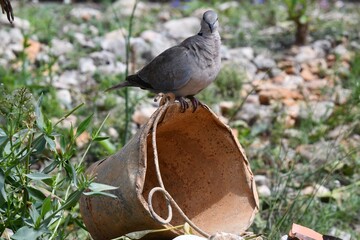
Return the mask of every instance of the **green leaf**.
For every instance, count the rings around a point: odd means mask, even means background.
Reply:
[[[109,137],[105,136],[103,137],[97,137],[93,139],[93,141],[97,141],[98,142],[103,141],[109,139]]]
[[[38,211],[34,205],[32,205],[29,210],[29,213],[32,220],[34,224],[34,227],[38,227],[38,224],[40,221],[41,220],[40,215]]]
[[[0,169],[0,206],[2,206],[4,202],[8,201],[7,200],[7,196],[5,190],[5,175],[2,169]]]
[[[26,174],[27,177],[33,180],[39,180],[50,179],[53,177],[51,176],[50,175],[38,172],[34,173]]]
[[[4,142],[8,140],[8,137],[3,129],[0,128],[0,145],[4,143]]]
[[[71,163],[66,163],[65,162],[64,167],[68,175],[71,177],[73,182],[76,187],[77,185],[77,175],[76,171],[74,167]]]
[[[105,184],[97,183],[94,182],[89,185],[89,189],[94,192],[100,192],[110,190],[114,190],[119,188],[120,187],[116,187]]]
[[[23,226],[25,227],[21,227],[11,238],[15,240],[35,240],[39,237],[44,233],[44,231],[38,230],[36,230],[27,226]]]
[[[41,216],[43,219],[46,214],[47,213],[51,210],[52,205],[51,204],[51,200],[50,196],[48,197],[43,201],[41,211]]]
[[[50,148],[53,152],[56,152],[56,144],[54,140],[49,137],[45,135],[44,137]]]
[[[60,137],[60,146],[62,155],[64,152],[65,154],[66,148],[66,143],[65,138],[62,134]]]
[[[105,192],[97,192],[91,191],[93,192],[84,192],[83,194],[87,196],[98,195],[110,197],[115,198],[117,198],[117,196],[113,194]]]
[[[37,189],[29,186],[27,187],[26,188],[30,196],[38,200],[42,201],[47,197],[44,194],[44,193]]]
[[[52,171],[56,168],[58,164],[57,162],[53,160],[53,162],[52,162],[47,166],[44,168],[42,172],[46,174],[50,173]]]
[[[35,110],[36,122],[39,129],[44,131],[45,129],[45,124],[43,115],[41,109],[41,104],[43,97],[42,93],[35,107]]]
[[[77,129],[76,133],[76,137],[80,136],[86,129],[88,127],[92,120],[93,114],[90,115],[90,116],[85,119],[85,120],[80,123]]]

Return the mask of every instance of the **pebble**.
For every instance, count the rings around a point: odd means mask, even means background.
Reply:
[[[270,197],[271,195],[271,191],[269,187],[265,185],[260,185],[262,186],[257,186],[257,190],[260,197]]]
[[[300,105],[300,117],[303,119],[310,119],[313,121],[318,122],[323,121],[329,118],[333,112],[335,106],[334,102],[330,101],[310,101],[306,104],[304,103]]]
[[[188,17],[186,18],[178,19],[167,21],[163,26],[168,35],[172,38],[179,39],[184,39],[193,35],[199,31],[200,20],[198,18],[194,17]]]
[[[70,91],[67,89],[60,89],[56,91],[56,96],[60,104],[62,104],[66,109],[70,109],[71,107],[72,101],[72,97]]]
[[[79,63],[79,69],[81,73],[94,73],[96,70],[96,66],[94,65],[94,61],[90,58],[80,58]]]
[[[65,40],[61,40],[56,38],[53,38],[51,41],[51,50],[52,54],[56,55],[57,56],[64,55],[73,51],[74,51],[74,46],[69,42]]]
[[[113,53],[117,56],[121,57],[122,60],[125,60],[126,50],[125,37],[127,33],[128,32],[124,29],[120,29],[107,33],[100,43],[102,49]]]
[[[262,55],[257,55],[254,60],[254,64],[256,65],[259,70],[268,70],[272,68],[276,67],[276,62],[272,59],[268,57],[266,57]]]
[[[102,14],[101,11],[98,10],[93,8],[87,7],[81,6],[83,7],[77,7],[73,8],[70,12],[70,15],[73,17],[87,21],[88,21],[93,18],[97,20],[99,20],[102,18]]]
[[[327,195],[330,194],[330,190],[327,188],[321,185],[317,184],[314,185],[316,186],[308,186],[301,190],[301,194],[306,195],[314,195],[318,197],[322,197]]]

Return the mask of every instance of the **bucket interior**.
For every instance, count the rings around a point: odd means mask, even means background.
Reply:
[[[241,152],[230,131],[223,125],[207,110],[200,108],[194,113],[188,110],[184,114],[177,111],[168,111],[157,129],[157,142],[160,170],[165,187],[180,207],[191,220],[206,232],[213,233],[221,231],[235,233],[242,233],[247,229],[252,221],[256,206],[253,190],[251,188],[251,173]],[[153,150],[151,140],[151,133],[147,138],[147,167],[143,193],[143,197],[147,200],[149,191],[154,187],[159,186],[155,171]],[[162,193],[155,193],[153,201],[154,210],[163,218],[167,218],[167,208]],[[173,208],[173,219],[170,223],[174,226],[184,224],[185,220],[179,215],[175,208]]]

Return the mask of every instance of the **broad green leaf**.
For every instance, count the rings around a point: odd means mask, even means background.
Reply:
[[[50,173],[52,171],[56,168],[58,164],[57,162],[53,160],[53,162],[52,162],[47,166],[44,168],[42,172],[46,174]]]
[[[117,198],[117,196],[113,194],[105,192],[97,192],[91,191],[93,192],[84,192],[83,194],[87,196],[98,195],[106,196],[108,197]]]
[[[37,138],[34,144],[34,148],[35,148],[37,153],[40,153],[44,151],[46,144],[46,140],[44,136],[45,135],[41,135],[41,136],[38,137],[40,138]]]
[[[43,201],[46,197],[43,192],[42,192],[39,190],[35,188],[29,186],[27,187],[26,188],[30,196],[31,197],[35,198],[35,199]]]
[[[119,188],[120,187],[115,187],[110,185],[98,183],[93,182],[93,183],[90,184],[89,187],[90,190],[96,192],[100,192],[110,190],[114,190]]]
[[[38,172],[34,173],[26,174],[27,177],[33,180],[39,180],[50,179],[53,177],[51,176],[50,175]]]
[[[50,148],[53,152],[56,152],[56,144],[54,140],[45,135],[44,137]]]
[[[23,226],[25,227],[21,227],[11,238],[15,240],[35,240],[43,234],[44,232],[40,230],[36,230],[27,226]]]
[[[90,116],[85,119],[85,120],[80,123],[76,131],[76,137],[80,136],[86,129],[88,127],[92,120],[93,114],[90,115]]]
[[[50,196],[48,197],[43,201],[41,211],[41,217],[43,218],[46,214],[47,213],[50,211],[52,206],[51,205],[51,200]]]
[[[30,210],[29,208],[29,213],[31,218],[33,222],[35,227],[38,227],[38,224],[40,221],[41,220],[40,215],[38,211],[34,205],[31,205]]]
[[[41,104],[43,97],[43,95],[41,95],[35,107],[36,122],[39,129],[45,131],[45,124],[43,115],[41,109]]]
[[[64,167],[67,173],[72,179],[73,182],[76,187],[77,185],[77,174],[75,169],[73,165],[69,162],[70,163],[66,163],[65,162]]]
[[[62,134],[60,137],[60,143],[61,153],[64,154],[66,150],[66,143],[65,138]]]

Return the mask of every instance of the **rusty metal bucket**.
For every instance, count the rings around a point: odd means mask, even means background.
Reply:
[[[118,197],[116,199],[102,196],[82,196],[80,203],[80,209],[86,227],[94,239],[110,239],[124,235],[131,232],[143,230],[158,229],[184,224],[183,218],[175,209],[171,222],[167,224],[161,224],[152,217],[147,200],[150,191],[159,185],[154,162],[154,157],[151,131],[156,117],[161,117],[156,132],[156,142],[161,174],[164,186],[190,220],[203,230],[210,234],[218,232],[242,233],[250,226],[258,209],[258,199],[255,183],[244,151],[228,126],[224,125],[212,111],[204,107],[199,107],[197,111],[193,113],[191,108],[181,114],[179,104],[173,103],[161,106],[150,119],[128,143],[122,150],[106,159],[95,163],[88,169],[87,173],[96,177],[96,182],[121,187],[110,192]],[[168,214],[167,203],[164,196],[160,193],[155,193],[152,202],[152,207],[158,215],[164,216]],[[143,239],[171,239],[182,232],[177,230],[149,234]]]

